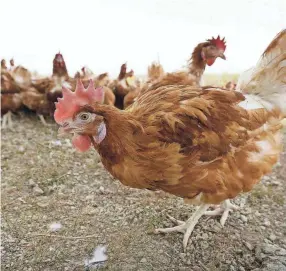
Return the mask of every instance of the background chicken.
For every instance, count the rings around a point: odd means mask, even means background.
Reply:
[[[7,60],[3,59],[1,61],[1,72],[4,71],[8,70],[7,69],[6,61]]]
[[[41,79],[37,79],[33,80],[29,89],[23,93],[23,103],[26,107],[32,111],[35,111],[44,125],[48,125],[47,124],[43,116],[52,116],[55,109],[54,103],[56,102],[58,97],[62,97],[62,86],[72,87],[75,81],[69,77],[65,62],[61,53],[55,55],[53,62],[53,72],[51,77]],[[17,70],[15,68],[14,72]]]
[[[226,89],[229,90],[235,90],[236,89],[236,85],[233,81],[229,81],[225,86]]]
[[[220,39],[220,35],[216,38],[208,39],[206,42],[200,43],[194,48],[192,55],[188,63],[188,72],[183,71],[171,73],[168,73],[164,76],[156,83],[154,87],[156,87],[173,84],[180,85],[178,84],[185,85],[194,85],[198,86],[201,85],[202,76],[205,70],[206,65],[210,66],[213,65],[218,57],[225,60],[226,58],[224,54],[226,47],[225,39]]]
[[[157,63],[153,62],[148,68],[148,75],[145,87],[150,85],[148,84],[154,84],[159,81],[160,81],[164,74],[164,71],[162,65],[159,63]],[[142,87],[144,87],[139,84],[124,97],[124,109],[131,105],[140,92]]]
[[[16,112],[21,108],[22,104],[22,97],[21,92],[25,90],[18,84],[17,83],[9,72],[1,67],[1,106],[2,126],[0,126],[4,129],[8,127],[12,129],[12,112]]]
[[[30,71],[21,65],[15,66],[14,61],[14,59],[11,59],[10,62],[10,67],[9,71],[11,75],[17,84],[21,85],[24,89],[26,89],[30,87],[32,82],[32,75]]]
[[[184,198],[186,203],[200,204],[196,212],[185,222],[170,218],[179,224],[173,228],[159,229],[155,231],[166,233],[175,231],[184,232],[183,246],[186,248],[188,240],[201,215],[215,215],[222,214],[221,222],[223,226],[230,211],[237,208],[228,200],[236,197],[239,193],[249,191],[265,174],[269,173],[277,161],[282,148],[281,120],[286,114],[285,92],[286,80],[286,29],[276,37],[263,54],[260,61],[247,78],[248,82],[240,84],[240,90],[247,94],[215,88],[180,85],[172,85],[155,88],[150,91],[140,94],[128,111],[121,111],[112,107],[91,102],[90,97],[96,90],[83,91],[79,84],[75,94],[67,90],[57,104],[54,117],[57,123],[61,125],[60,133],[74,133],[73,144],[79,151],[86,151],[93,145],[100,155],[105,168],[125,185],[136,188],[159,189]],[[217,210],[206,212],[211,205],[222,203]]]
[[[23,94],[29,87],[31,83],[31,73],[25,68],[21,66],[14,67],[14,60],[11,58],[10,63],[11,67],[8,69],[6,65],[6,61],[4,60],[1,61],[1,104],[2,126],[3,130],[8,127],[12,128],[13,123],[12,122],[12,112],[16,112],[22,107],[23,103]]]
[[[13,71],[15,67],[14,59],[12,59],[14,58],[10,59],[10,71]]]
[[[130,91],[135,89],[137,87],[136,82],[134,75],[134,71],[132,70],[129,72],[127,72],[127,65],[126,63],[121,65],[120,73],[119,74],[117,78],[117,79],[110,83],[109,87],[112,89],[115,94],[116,99],[115,104],[116,108],[123,109],[124,107],[124,98]]]
[[[149,89],[150,85],[151,85],[155,88],[162,86],[173,84],[178,85],[201,85],[202,78],[206,65],[210,66],[213,65],[217,58],[219,57],[225,60],[226,59],[224,54],[226,47],[224,38],[222,39],[218,36],[215,40],[215,38],[210,39],[205,42],[198,44],[194,49],[188,65],[188,72],[183,71],[163,74],[164,72],[161,66],[154,63],[148,68],[148,75],[149,79],[141,89],[137,89],[128,96],[124,102],[124,109],[131,105],[134,100],[139,93],[140,92],[144,92]]]
[[[77,72],[75,76],[76,79],[80,78],[84,86],[84,87],[88,87],[89,84],[91,79],[94,79],[94,83],[95,87],[102,87],[104,94],[103,102],[104,104],[113,105],[114,107],[115,101],[115,95],[111,89],[111,88],[107,86],[110,84],[110,80],[108,74],[109,73],[103,73],[97,76],[88,68],[85,66],[80,70],[83,72]]]
[[[159,63],[153,62],[148,68],[148,77],[147,82],[153,83],[157,81],[155,80],[160,80],[161,76],[162,78],[164,74],[164,70],[161,64]]]

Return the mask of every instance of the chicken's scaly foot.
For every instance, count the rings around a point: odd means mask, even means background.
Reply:
[[[51,126],[45,121],[44,116],[39,114],[38,117],[39,115],[40,120],[44,126]]]
[[[2,129],[6,129],[7,125],[7,114],[6,114],[2,116],[1,121],[2,119],[1,127]]]
[[[166,233],[173,232],[175,231],[184,233],[183,244],[184,251],[185,251],[188,243],[189,238],[194,228],[201,216],[203,216],[205,212],[206,212],[210,205],[208,204],[202,204],[193,214],[186,222],[181,221],[174,218],[170,216],[168,216],[172,221],[178,224],[179,225],[174,227],[168,228],[161,228],[155,229],[155,233]]]
[[[13,125],[12,116],[12,112],[10,111],[6,114],[8,114],[7,120],[8,122],[8,126],[11,130]]]
[[[12,129],[13,124],[12,121],[12,115],[11,111],[9,111],[4,115],[2,117],[2,123],[1,127],[2,129],[6,129],[7,128]]]
[[[221,225],[224,226],[227,219],[230,211],[238,210],[239,208],[239,207],[231,203],[230,200],[225,200],[223,203],[214,210],[210,211],[206,211],[204,215],[214,216],[221,215],[222,215],[220,221]]]

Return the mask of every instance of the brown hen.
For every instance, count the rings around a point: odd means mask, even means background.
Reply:
[[[79,81],[75,95],[69,90],[64,91],[63,99],[59,99],[54,117],[57,123],[61,125],[60,133],[74,133],[73,144],[79,151],[86,151],[93,145],[100,155],[105,168],[124,185],[141,189],[162,190],[185,199],[186,203],[198,204],[199,208],[194,213],[185,223],[172,218],[179,225],[172,228],[159,229],[155,231],[164,233],[176,231],[184,232],[183,246],[185,250],[189,238],[201,215],[215,215],[222,214],[221,223],[224,224],[230,210],[237,208],[228,201],[242,192],[250,191],[263,175],[269,173],[279,157],[282,147],[281,120],[286,114],[286,30],[283,30],[274,40],[264,53],[258,65],[242,79],[239,90],[249,94],[216,88],[181,85],[171,85],[154,88],[147,92],[140,94],[134,104],[126,111],[121,111],[116,108],[91,102],[93,100],[87,98],[95,92],[91,89],[85,91]],[[222,203],[219,209],[207,212],[210,205]]]

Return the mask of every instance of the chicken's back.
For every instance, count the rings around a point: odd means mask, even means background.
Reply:
[[[150,142],[144,142],[161,156],[153,160],[150,156],[150,148],[140,150],[142,159],[138,165],[133,165],[133,167],[124,178],[125,184],[136,180],[140,181],[141,175],[148,179],[140,182],[148,184],[149,188],[159,189],[184,198],[194,203],[202,202],[216,204],[226,199],[233,198],[241,192],[249,191],[264,175],[270,172],[273,166],[277,161],[282,148],[281,137],[281,113],[277,110],[268,111],[262,108],[249,110],[244,109],[240,104],[244,101],[244,96],[238,92],[231,92],[220,89],[208,89],[186,86],[168,86],[159,88],[147,93],[140,95],[128,111],[142,124]],[[142,145],[145,139],[139,134],[136,140]]]

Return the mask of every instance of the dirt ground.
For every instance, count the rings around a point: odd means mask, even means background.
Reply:
[[[127,188],[111,177],[103,168],[95,151],[82,154],[75,152],[68,139],[58,138],[56,125],[49,119],[50,127],[44,127],[34,115],[24,113],[13,117],[15,126],[12,131],[8,130],[2,131],[2,242],[1,246],[2,262],[2,270],[36,271],[41,270],[109,270],[146,271],[150,270],[239,271],[249,270],[280,271],[286,270],[286,151],[282,154],[281,159],[271,175],[265,177],[252,192],[240,196],[233,201],[240,206],[240,210],[232,213],[224,228],[219,225],[219,218],[203,217],[195,228],[185,254],[182,248],[182,234],[154,235],[153,231],[155,227],[171,226],[172,222],[167,219],[166,213],[185,221],[195,209],[183,204],[182,200],[165,194]],[[106,246],[108,260],[100,267],[85,263],[86,259],[90,259],[95,248],[100,245]],[[58,229],[49,227],[54,223],[60,223]]]

